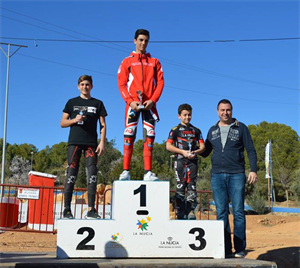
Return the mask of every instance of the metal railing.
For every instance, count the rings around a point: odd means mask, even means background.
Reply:
[[[33,232],[56,233],[56,220],[63,218],[64,198],[64,187],[31,186],[4,184],[0,184],[3,190],[0,199],[0,231],[14,231]],[[76,219],[83,219],[87,211],[87,188],[75,188],[73,192],[72,202],[71,205],[72,211]],[[20,197],[21,194],[29,190],[38,192],[37,196],[28,196],[24,198]],[[100,201],[100,193],[96,193],[96,208],[101,208]],[[103,202],[105,204],[106,200],[106,195],[109,189],[105,191]],[[105,205],[103,206],[103,215],[105,215]]]
[[[63,218],[64,198],[64,187],[31,186],[4,184],[0,184],[3,190],[0,199],[0,231],[42,232],[43,233],[56,233],[57,220]],[[74,188],[71,207],[75,219],[83,219],[86,214],[88,209],[87,200],[87,188]],[[197,191],[199,200],[198,219],[204,219],[209,220],[213,214],[210,205],[212,191]],[[100,200],[100,193],[96,192],[96,200],[95,205],[102,219],[111,218],[111,200],[107,201],[107,193],[113,189],[106,189],[103,193],[102,203]],[[176,216],[176,203],[173,206]],[[175,189],[169,192],[174,193]]]
[[[216,218],[216,212],[215,214],[211,207],[212,197],[212,191],[210,190],[197,190],[198,204],[195,210],[195,216],[200,220],[208,220],[212,219],[215,220]],[[174,197],[174,202],[173,200],[172,204],[176,215],[176,202]],[[175,195],[176,190],[169,191]]]

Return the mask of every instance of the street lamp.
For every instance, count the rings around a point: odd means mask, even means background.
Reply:
[[[34,154],[32,150],[31,152],[31,172],[33,169],[33,154]]]
[[[8,97],[9,79],[10,59],[18,50],[24,47],[25,48],[27,48],[27,46],[19,45],[16,44],[0,43],[2,45],[7,45],[8,47],[8,51],[9,52],[5,53],[1,46],[0,48],[7,58],[7,68],[6,87],[5,107],[4,124],[4,130],[3,141],[2,160],[1,180],[1,184],[5,183],[4,182],[4,172],[5,168],[6,148],[6,135],[7,129],[6,131],[7,125],[7,119],[8,101]],[[11,46],[18,47],[11,55],[10,53],[10,48]]]

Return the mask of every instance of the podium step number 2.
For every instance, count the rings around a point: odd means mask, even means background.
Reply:
[[[57,252],[57,258],[177,258],[181,257],[188,258],[224,258],[224,239],[223,222],[215,220],[169,220],[169,182],[159,181],[154,182],[150,181],[115,181],[113,185],[112,200],[112,219],[88,220],[72,220],[62,219],[58,221]]]

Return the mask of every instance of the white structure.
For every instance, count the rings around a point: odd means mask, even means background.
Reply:
[[[112,220],[67,220],[63,219],[58,221],[57,252],[57,258],[171,258],[176,258],[181,257],[190,258],[224,258],[224,232],[223,221],[211,220],[169,220],[169,182],[155,181],[157,182],[137,181],[115,181],[113,186],[112,199]]]

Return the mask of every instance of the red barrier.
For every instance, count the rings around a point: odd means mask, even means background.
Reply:
[[[1,197],[0,210],[0,227],[9,227],[7,228],[15,227],[18,223],[19,203],[20,202],[16,199],[11,197],[3,197],[2,199]]]
[[[29,186],[38,186],[37,190],[39,191],[39,200],[29,200],[29,207],[28,212],[29,210],[28,224],[31,229],[44,230],[48,231],[53,229],[54,219],[53,215],[54,203],[54,190],[50,189],[40,188],[41,187],[54,187],[54,183],[56,176],[39,172],[30,171],[29,176]]]

